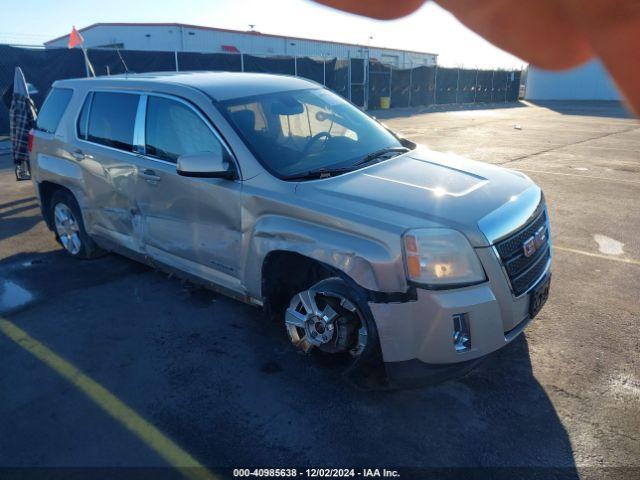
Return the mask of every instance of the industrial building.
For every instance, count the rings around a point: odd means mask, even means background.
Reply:
[[[620,100],[621,96],[602,63],[596,60],[592,60],[584,65],[570,70],[557,72],[544,70],[533,67],[528,68],[525,99],[530,100],[601,100],[605,101]]]
[[[167,51],[213,53],[239,53],[255,55],[343,58],[368,58],[401,68],[407,68],[419,66],[432,66],[437,64],[437,55],[432,53],[326,41],[261,33],[253,30],[241,31],[176,23],[97,23],[79,30],[84,38],[86,48],[99,48],[153,51]],[[61,48],[67,46],[68,35],[48,41],[44,44],[46,48]]]

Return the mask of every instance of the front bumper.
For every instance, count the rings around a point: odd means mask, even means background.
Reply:
[[[405,377],[410,380],[415,380],[419,377],[450,377],[456,371],[464,371],[473,366],[473,362],[505,346],[519,335],[529,323],[529,295],[514,296],[500,262],[493,248],[478,248],[477,253],[490,280],[480,285],[452,290],[440,291],[417,290],[417,300],[404,303],[369,303],[377,327],[383,357],[389,377]],[[465,314],[471,336],[470,347],[464,350],[457,350],[454,341],[454,316]],[[550,275],[550,262],[541,277],[540,281]]]

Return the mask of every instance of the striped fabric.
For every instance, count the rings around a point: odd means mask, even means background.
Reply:
[[[10,110],[10,129],[11,141],[16,177],[17,181],[30,179],[30,173],[28,143],[28,134],[31,128],[35,127],[35,121],[37,117],[35,106],[31,98],[18,94],[14,93]]]

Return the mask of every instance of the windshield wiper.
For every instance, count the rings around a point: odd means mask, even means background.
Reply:
[[[318,178],[327,178],[333,176],[337,174],[345,173],[350,171],[354,168],[352,167],[329,168],[323,167],[321,168],[313,169],[302,173],[289,176],[285,177],[286,180],[311,179]]]
[[[399,153],[404,153],[410,151],[407,147],[387,147],[386,148],[375,151],[367,155],[353,165],[345,167],[333,168],[322,167],[297,174],[285,177],[286,180],[317,179],[328,178],[340,174],[352,171],[365,164],[385,155],[396,152]]]
[[[373,152],[365,156],[361,160],[354,164],[351,168],[363,165],[372,161],[387,154],[396,152],[400,153],[404,153],[410,151],[407,147],[388,147]]]

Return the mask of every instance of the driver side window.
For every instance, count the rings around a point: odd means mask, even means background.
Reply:
[[[223,146],[209,128],[197,114],[183,103],[164,97],[148,96],[145,126],[145,147],[147,155],[171,162],[176,163],[179,156],[184,155],[207,152],[217,152],[222,156],[223,152]]]

